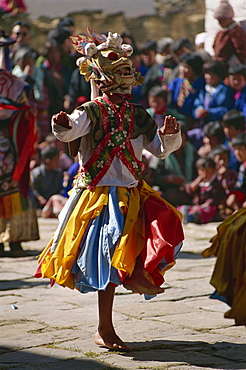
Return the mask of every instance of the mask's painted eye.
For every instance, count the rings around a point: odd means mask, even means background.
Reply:
[[[114,52],[110,52],[107,57],[109,58],[107,59],[114,61],[118,60],[118,54]]]

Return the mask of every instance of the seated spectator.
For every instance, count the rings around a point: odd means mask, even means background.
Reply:
[[[185,125],[181,121],[181,127],[182,143],[179,149],[170,154],[166,159],[158,159],[151,157],[148,164],[152,171],[153,180],[152,185],[156,189],[158,188],[163,198],[173,205],[176,206],[183,204],[190,204],[191,198],[184,190],[183,188],[185,184],[193,180],[197,175],[196,167],[195,164],[198,157],[195,149],[188,140],[186,133]]]
[[[154,86],[149,92],[148,99],[148,103],[150,108],[147,109],[147,111],[155,121],[157,123],[158,127],[162,127],[163,125],[164,120],[165,116],[170,115],[174,116],[177,120],[184,120],[185,117],[174,110],[168,107],[169,94],[168,90],[163,87],[159,86]]]
[[[219,24],[223,28],[216,34],[213,46],[214,50],[214,59],[225,62],[230,66],[242,63],[242,64],[246,62],[246,35],[244,31],[233,19],[234,15],[234,11],[231,5],[226,0],[222,0],[214,12],[214,18],[217,19]]]
[[[61,192],[61,194],[56,194],[51,196],[47,202],[42,210],[41,216],[44,218],[57,218],[59,215],[65,204],[66,203],[69,196],[68,194],[70,190],[71,190],[73,186],[73,182],[75,177],[78,172],[79,168],[79,162],[76,161],[69,167],[67,171],[64,171],[63,176],[63,182],[62,184],[63,188]]]
[[[67,144],[57,139],[53,133],[50,133],[45,137],[45,141],[41,143],[40,142],[40,147],[43,148],[47,147],[45,146],[55,147],[59,149],[59,168],[63,171],[67,171],[69,167],[73,164],[73,159],[66,153],[67,145],[66,147]]]
[[[242,112],[246,118],[246,65],[242,65],[240,64],[230,68],[228,71],[228,83],[230,87],[234,90],[234,104],[233,108]]]
[[[229,86],[225,85],[223,81],[227,74],[227,69],[226,64],[222,62],[214,60],[210,60],[205,62],[203,66],[204,77],[206,82],[205,89],[200,90],[197,98],[195,99],[193,107],[193,114],[194,118],[200,120],[201,127],[211,121],[220,121],[225,113],[232,108],[233,104],[233,91]]]
[[[230,194],[229,193],[235,186],[237,179],[238,173],[232,169],[228,168],[230,155],[230,150],[224,145],[218,145],[209,153],[209,157],[213,159],[216,164],[217,177],[219,181],[221,181],[222,185],[225,190],[226,194]]]
[[[179,76],[179,64],[181,56],[185,54],[195,52],[195,46],[193,42],[190,39],[186,38],[181,38],[173,42],[172,48],[173,54],[175,59],[177,63],[176,68],[175,66],[170,76],[169,81],[170,82]]]
[[[204,126],[203,131],[203,145],[198,149],[197,154],[198,152],[199,157],[206,157],[211,151],[212,150],[219,145],[224,144],[226,137],[222,126],[220,122],[216,121],[215,122],[211,122]]]
[[[218,179],[221,183],[225,191],[226,195],[227,195],[234,189],[237,179],[238,173],[235,171],[229,168],[228,167],[230,155],[230,150],[224,145],[220,145],[216,147],[209,153],[209,157],[213,159],[215,161],[216,165],[217,177]],[[220,210],[219,213],[222,219],[226,218],[231,212],[226,206],[226,201],[224,204],[220,204],[219,207]]]
[[[39,216],[41,214],[40,210],[44,207],[51,196],[55,194],[60,194],[63,189],[62,183],[63,181],[63,174],[59,167],[59,149],[55,147],[46,146],[41,152],[41,160],[42,162],[40,166],[34,168],[31,172],[31,180],[33,191],[36,200],[37,212]]]
[[[236,211],[243,207],[246,207],[246,133],[241,133],[234,137],[232,141],[232,145],[235,151],[235,155],[241,163],[239,170],[236,184],[233,190],[228,196],[226,200],[226,204],[232,211]]]
[[[198,177],[194,180],[184,186],[186,193],[192,196],[192,205],[183,205],[178,207],[178,210],[182,212],[183,216],[183,223],[191,222],[199,224],[203,224],[217,220],[217,217],[219,213],[219,205],[224,203],[226,194],[222,185],[220,181],[218,180],[216,172],[216,164],[212,158],[199,158],[196,163],[198,173]]]
[[[230,150],[230,158],[229,165],[228,167],[236,171],[240,170],[239,169],[240,163],[237,159],[234,153],[234,149],[232,145],[232,141],[236,135],[245,132],[245,117],[243,113],[237,110],[233,109],[228,112],[223,116],[222,123],[225,135],[226,135],[226,139],[225,144]]]
[[[202,89],[204,92],[205,85],[205,81],[202,75],[202,71],[203,61],[201,57],[196,53],[188,53],[180,56],[179,72],[179,76],[172,81],[168,85],[171,95],[170,108],[177,110],[181,114],[185,115],[187,125],[187,129],[193,128],[194,123],[194,119],[192,116],[193,105],[194,101]]]

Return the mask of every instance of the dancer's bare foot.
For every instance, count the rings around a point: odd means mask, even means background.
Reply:
[[[166,290],[165,289],[155,285],[150,282],[144,275],[140,273],[138,274],[134,272],[131,277],[128,277],[124,280],[123,285],[127,290],[131,290],[136,293],[151,295],[154,295],[162,293]]]
[[[112,330],[108,330],[104,332],[102,331],[99,332],[99,329],[96,333],[94,338],[94,342],[98,345],[107,347],[108,349],[122,351],[129,351],[131,350],[117,335],[113,329]]]

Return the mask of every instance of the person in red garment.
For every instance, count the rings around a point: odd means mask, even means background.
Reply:
[[[1,56],[0,75],[0,175],[0,256],[21,256],[25,254],[21,245],[21,241],[39,240],[39,233],[35,210],[30,193],[29,177],[30,171],[29,166],[30,160],[34,152],[37,140],[35,120],[31,107],[29,105],[27,94],[29,87],[24,81],[11,74],[7,68],[9,66],[8,53],[8,45],[14,42],[11,38],[7,37],[6,32],[0,29],[0,52]],[[5,251],[5,244],[9,244],[10,252]]]
[[[164,292],[163,284],[165,271],[174,265],[184,237],[180,213],[142,180],[142,152],[143,148],[162,159],[181,145],[180,125],[173,116],[166,117],[160,129],[143,107],[129,102],[132,86],[142,83],[142,77],[135,71],[129,58],[132,52],[132,46],[122,43],[121,35],[109,33],[107,37],[87,28],[90,37],[80,35],[71,37],[73,45],[83,56],[77,60],[81,73],[92,82],[93,99],[79,107],[71,114],[60,112],[53,116],[52,123],[53,132],[59,140],[69,143],[71,152],[74,156],[78,154],[81,169],[75,179],[75,185],[69,199],[59,216],[60,223],[52,239],[40,256],[36,277],[46,277],[59,284],[84,293],[98,291],[99,319],[98,328],[94,339],[95,343],[116,350],[130,350],[129,346],[116,334],[112,319],[112,312],[115,288],[121,284],[127,289],[144,295],[148,299]]]

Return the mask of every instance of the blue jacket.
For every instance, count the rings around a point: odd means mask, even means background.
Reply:
[[[197,118],[195,111],[199,107],[208,109],[209,115],[202,119],[206,123],[213,121],[220,121],[225,113],[226,113],[233,108],[233,90],[222,82],[216,87],[216,90],[212,96],[211,100],[207,108],[204,106],[204,102],[206,91],[204,90],[200,90],[198,97],[195,99],[193,107],[193,118]]]
[[[183,78],[178,77],[171,81],[169,85],[169,89],[171,93],[171,99],[170,108],[177,110],[184,115],[188,116],[192,116],[193,106],[194,101],[197,97],[200,91],[204,91],[205,87],[205,81],[203,76],[199,77],[193,81],[191,85],[192,85],[193,90],[188,96],[185,100],[185,101],[182,108],[177,107],[177,99],[183,82]]]
[[[243,112],[243,113],[246,118],[246,85],[245,85],[241,92],[241,94],[239,98],[234,101],[234,106],[233,108],[242,112]]]

